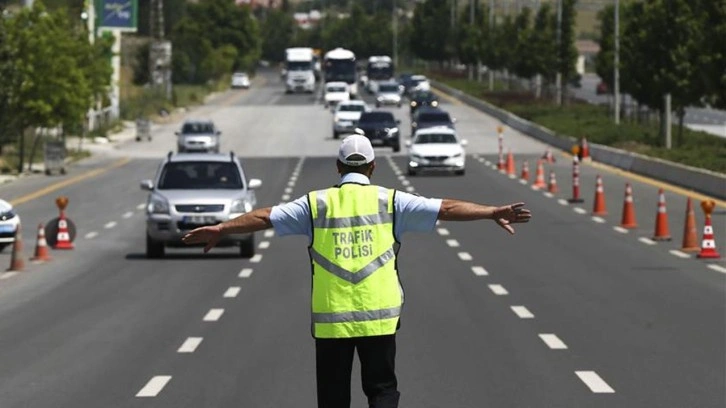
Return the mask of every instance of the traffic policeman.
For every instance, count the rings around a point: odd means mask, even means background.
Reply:
[[[437,220],[465,221],[491,219],[511,234],[515,232],[511,224],[530,221],[531,212],[518,203],[497,207],[451,199],[428,198],[370,184],[370,179],[375,168],[374,151],[368,139],[360,135],[351,135],[341,142],[336,166],[341,177],[339,185],[311,192],[295,201],[268,208],[257,209],[227,222],[190,231],[183,239],[188,244],[205,243],[205,253],[216,245],[225,234],[245,233],[274,228],[277,235],[307,235],[310,243],[309,252],[312,271],[312,329],[316,350],[316,377],[319,408],[349,408],[353,356],[357,352],[360,361],[363,390],[368,399],[370,408],[398,408],[399,394],[395,372],[396,334],[404,300],[403,291],[399,282],[396,258],[401,237],[408,231],[433,231]]]

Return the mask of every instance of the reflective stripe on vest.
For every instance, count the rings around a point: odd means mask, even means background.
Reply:
[[[312,320],[314,338],[344,338],[383,335],[395,333],[404,297],[398,279],[395,262],[397,245],[393,231],[393,190],[367,185],[345,184],[331,189],[311,192],[309,196],[313,226],[313,242],[309,249],[313,271]]]

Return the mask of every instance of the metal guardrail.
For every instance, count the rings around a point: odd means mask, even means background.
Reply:
[[[714,172],[622,150],[603,145],[589,143],[590,153],[593,160],[638,174],[654,178],[720,199],[726,199],[726,174]],[[557,134],[551,130],[517,116],[480,99],[471,96],[459,90],[433,80],[430,82],[434,88],[455,98],[472,107],[498,119],[504,124],[518,131],[562,150],[569,152],[572,146],[578,143],[577,139],[569,136]]]

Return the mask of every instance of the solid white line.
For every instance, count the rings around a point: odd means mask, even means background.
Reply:
[[[597,216],[593,216],[592,219],[594,222],[599,223],[604,223],[606,222],[605,219],[602,218]]]
[[[99,235],[98,234],[98,233],[94,231],[88,233],[83,237],[87,239],[92,239]]]
[[[524,319],[530,319],[534,318],[534,315],[524,306],[511,306],[511,309],[519,318]]]
[[[136,397],[156,397],[160,393],[170,380],[171,380],[172,376],[162,375],[164,376],[156,376],[150,379],[148,383],[136,394]]]
[[[241,278],[249,278],[251,275],[253,271],[253,269],[251,268],[245,268],[241,270],[238,276]]]
[[[615,392],[598,374],[593,371],[575,371],[576,375],[588,386],[593,393],[613,393]]]
[[[288,187],[287,186],[284,190],[285,193],[288,194],[292,193],[293,189]]]
[[[204,316],[203,321],[218,321],[224,313],[224,309],[210,309],[206,315]]]
[[[576,213],[581,214],[585,214],[588,212],[584,209],[579,207],[576,207],[573,209]]]
[[[236,298],[242,288],[234,286],[233,287],[229,287],[226,291],[223,296],[225,298]]]
[[[543,195],[549,198],[553,198],[555,196],[552,193],[548,192],[543,192]]]
[[[406,189],[407,192],[411,192],[415,191],[415,188],[411,186],[407,186]]]
[[[497,295],[507,295],[508,291],[501,285],[497,284],[490,284],[489,287],[492,292]]]
[[[265,249],[269,248],[270,244],[270,242],[268,241],[262,241],[261,243],[260,241],[259,248],[261,249]]]
[[[444,228],[438,228],[437,231],[440,234],[438,235],[446,236],[450,235],[450,233],[448,229]]]
[[[117,224],[117,222],[113,221],[111,221],[104,225],[104,228],[109,229],[114,228]]]
[[[459,258],[464,261],[470,261],[472,260],[472,256],[467,252],[459,252],[458,255]]]
[[[628,233],[630,231],[622,227],[618,226],[614,226],[613,229],[618,232],[624,234]]]
[[[203,340],[203,337],[188,337],[185,341],[176,352],[180,353],[193,353]]]
[[[134,214],[133,212],[127,212],[125,213],[121,216],[125,219],[131,218]]]
[[[638,240],[643,243],[649,245],[656,245],[656,242],[650,239],[651,238],[644,237],[640,237]]]
[[[565,343],[561,340],[554,334],[539,334],[539,336],[545,343],[550,349],[566,349],[568,348]]]
[[[707,267],[718,272],[720,272],[726,274],[726,268],[725,268],[722,266],[715,264],[708,264]]]
[[[257,254],[250,258],[250,262],[254,263],[258,263],[262,260],[262,256],[261,254]]]
[[[459,247],[460,245],[458,241],[454,239],[450,239],[446,241],[447,245],[451,247]]]
[[[275,233],[273,229],[269,229],[264,232],[264,237],[266,238],[270,238],[274,237]]]
[[[488,273],[485,268],[484,268],[480,266],[474,266],[471,268],[473,273],[478,276],[487,276],[488,274]]]
[[[140,203],[142,204],[138,204],[136,207],[137,210],[142,210],[146,207],[146,203]]]
[[[679,250],[670,250],[669,252],[673,255],[678,257],[681,258],[688,258],[692,257],[688,254]]]
[[[569,204],[567,200],[563,199],[558,199],[557,201],[560,205],[567,206]]]
[[[401,181],[402,185],[407,186],[411,185],[410,184],[410,181],[408,180],[404,180],[406,179],[402,180]]]
[[[282,200],[286,201],[290,199],[292,197],[288,194],[283,194],[281,197]]]
[[[10,278],[18,274],[18,272],[12,271],[8,272],[6,272],[1,275],[0,276],[0,280],[2,280]]]

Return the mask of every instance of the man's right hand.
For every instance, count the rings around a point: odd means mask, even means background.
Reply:
[[[206,244],[204,248],[204,253],[205,253],[212,249],[221,239],[223,235],[222,233],[221,224],[213,226],[208,226],[197,228],[187,233],[181,240],[186,244],[199,244],[201,243]]]

